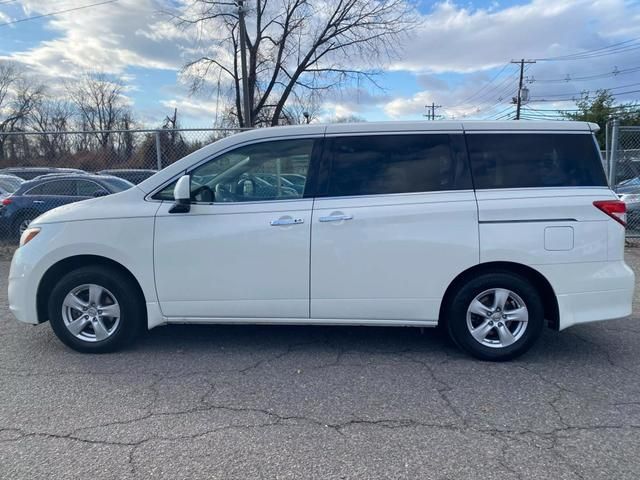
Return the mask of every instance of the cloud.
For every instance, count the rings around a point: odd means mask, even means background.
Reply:
[[[224,105],[222,101],[218,102],[214,99],[204,99],[200,97],[190,96],[177,94],[171,98],[160,101],[160,104],[168,111],[177,108],[179,115],[184,121],[182,122],[183,126],[194,124],[193,122],[198,121],[200,126],[204,123],[210,125],[214,125],[216,118],[216,108],[222,109]]]
[[[46,29],[54,38],[40,42],[36,47],[23,51],[12,53],[11,58],[28,66],[34,71],[44,76],[57,77],[72,77],[85,70],[97,70],[112,74],[121,74],[130,66],[155,69],[179,69],[182,63],[181,55],[184,44],[178,40],[177,29],[168,18],[160,13],[160,4],[152,0],[121,0],[116,2],[54,16],[46,22]],[[49,12],[51,7],[38,0],[23,0],[24,15],[35,15]],[[86,5],[84,1],[74,0],[64,4],[69,8]]]
[[[436,4],[431,12],[422,16],[422,21],[410,42],[403,48],[403,58],[392,65],[393,69],[408,70],[418,72],[471,72],[498,66],[512,58],[526,58],[565,54],[576,50],[601,47],[611,38],[617,38],[622,34],[640,36],[640,25],[637,20],[638,8],[623,0],[600,0],[596,1],[578,0],[534,0],[529,3],[513,6],[499,10],[475,9],[460,6],[448,1]]]
[[[511,99],[517,92],[518,66],[507,64],[511,59],[526,58],[545,58],[598,48],[617,42],[640,37],[640,5],[618,0],[587,1],[583,0],[534,0],[529,3],[499,9],[474,9],[447,2],[437,4],[430,13],[423,15],[422,24],[404,50],[403,59],[393,64],[391,68],[414,72],[421,91],[391,99],[383,108],[390,118],[416,118],[424,113],[424,105],[434,102],[444,105],[440,112],[447,117],[475,116],[508,109]],[[581,61],[566,62],[542,62],[526,67],[527,85],[534,99],[557,98],[559,102],[549,102],[543,108],[566,108],[573,103],[562,98],[579,97],[582,90],[605,86],[614,88],[627,83],[640,82],[640,72],[624,77],[605,76],[598,82],[571,81],[566,83],[545,80],[563,78],[570,72],[573,78],[600,73],[613,72],[616,66],[620,68],[639,65],[636,50]],[[619,100],[630,99],[623,95]]]
[[[362,115],[393,118],[422,118],[425,105],[434,102],[444,107],[438,112],[446,116],[480,115],[506,108],[517,87],[517,66],[506,64],[513,58],[537,58],[561,55],[594,48],[640,36],[640,3],[622,0],[531,0],[504,7],[504,1],[480,8],[464,3],[445,1],[434,4],[430,11],[421,14],[419,26],[410,39],[399,47],[400,57],[386,67],[390,70],[408,72],[416,78],[414,85],[403,72],[401,80],[389,85],[393,94],[348,85],[322,98],[324,111],[331,115]],[[184,0],[120,0],[112,4],[102,5],[23,24],[40,29],[47,38],[33,47],[3,56],[21,63],[33,72],[45,78],[53,90],[86,70],[99,70],[128,83],[127,93],[134,99],[146,96],[145,105],[154,94],[157,107],[178,107],[185,115],[212,123],[215,116],[215,92],[204,99],[186,96],[187,85],[173,82],[169,93],[163,84],[148,80],[159,70],[179,71],[185,62],[206,51],[210,54],[220,55],[207,47],[220,31],[178,28],[169,16],[160,11],[192,4]],[[640,73],[609,77],[600,82],[546,83],[540,80],[562,78],[568,73],[575,77],[638,65],[637,50],[581,62],[541,62],[531,66],[526,75],[536,81],[528,84],[533,98],[563,98],[559,94],[575,94],[586,88],[605,85],[615,87],[640,81]],[[11,13],[18,18],[51,12],[51,3],[40,0],[20,0],[23,15]],[[86,5],[86,0],[65,0],[64,7],[71,8]],[[153,91],[142,89],[143,77]],[[135,69],[146,69],[147,78],[139,74]],[[567,104],[561,101],[544,106]],[[504,71],[489,84],[505,65]]]

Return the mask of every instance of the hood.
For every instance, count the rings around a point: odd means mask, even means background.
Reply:
[[[61,206],[44,213],[32,222],[31,226],[37,226],[43,224],[85,220],[125,218],[146,217],[154,214],[161,203],[144,201],[144,192],[136,187],[132,187],[128,190],[103,197],[89,199]]]

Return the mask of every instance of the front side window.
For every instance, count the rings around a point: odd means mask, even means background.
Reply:
[[[471,188],[464,156],[452,155],[450,134],[406,134],[404,135],[378,135],[335,137],[329,140],[329,154],[331,158],[331,171],[329,177],[328,196],[342,196],[403,193],[466,189]]]
[[[77,192],[78,196],[84,196],[88,197],[100,195],[108,194],[105,188],[98,184],[91,181],[77,180]]]
[[[293,199],[303,198],[307,184],[307,179],[314,143],[312,139],[273,141],[249,145],[223,154],[195,168],[191,173],[191,192],[192,200],[198,202],[246,202]],[[174,182],[155,195],[154,199],[173,200]],[[287,179],[292,175],[304,178],[304,182],[295,183]]]
[[[467,134],[467,142],[474,182],[476,189],[509,188],[583,186],[606,186],[607,182],[596,145],[591,134],[533,133],[498,133],[494,134]]]

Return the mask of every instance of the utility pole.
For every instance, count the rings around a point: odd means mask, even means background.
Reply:
[[[436,105],[433,101],[431,105],[425,105],[426,110],[427,108],[427,113],[428,114],[424,115],[428,120],[432,120],[432,121],[436,119],[436,115],[435,113],[436,109],[441,108],[443,107],[440,105]]]
[[[244,0],[237,0],[239,23],[240,46],[241,54],[242,85],[243,95],[243,106],[244,112],[243,119],[244,127],[253,127],[251,107],[250,101],[248,79],[246,53],[246,30],[244,4]]]
[[[537,62],[534,60],[528,60],[523,59],[519,60],[513,60],[509,63],[520,64],[519,87],[518,86],[517,96],[514,100],[517,106],[516,111],[516,116],[515,120],[520,120],[520,115],[521,111],[523,87],[524,67],[525,63],[530,65]]]

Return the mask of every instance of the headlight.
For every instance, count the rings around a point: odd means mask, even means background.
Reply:
[[[20,241],[20,247],[24,246],[25,245],[38,235],[41,229],[37,227],[33,227],[31,228],[27,228],[23,233],[21,236]]]

